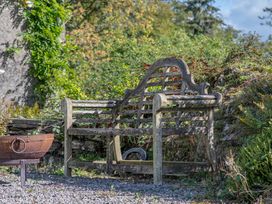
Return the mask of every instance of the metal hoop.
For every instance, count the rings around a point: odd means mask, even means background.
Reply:
[[[23,153],[26,149],[26,144],[25,140],[24,140],[21,138],[17,138],[13,140],[11,144],[11,148],[13,152],[18,154]],[[19,151],[17,151],[14,149],[14,145],[16,141],[19,141],[24,143],[24,147],[23,150]]]

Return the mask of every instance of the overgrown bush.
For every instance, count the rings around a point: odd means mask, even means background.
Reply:
[[[240,117],[240,121],[244,124],[250,133],[250,134],[259,133],[265,128],[272,126],[272,95],[263,95],[262,98],[261,102],[256,102],[255,101],[254,106],[251,107],[241,108],[244,116]]]
[[[77,80],[77,77],[74,71],[70,66],[69,61],[72,52],[74,48],[68,43],[61,42],[61,36],[64,27],[64,23],[68,20],[69,10],[61,3],[56,0],[32,0],[34,6],[30,9],[24,9],[24,19],[27,25],[23,37],[24,41],[27,43],[27,47],[30,53],[30,60],[31,67],[30,71],[32,75],[37,81],[35,89],[37,98],[43,103],[52,95],[56,95],[59,97],[63,97],[68,96],[72,98],[76,98],[85,97],[80,87],[80,80]]]
[[[257,188],[263,190],[267,187],[272,187],[272,130],[272,122],[271,120],[270,127],[264,128],[261,133],[255,135],[247,142],[246,146],[242,148],[239,155],[238,164],[242,169],[245,173],[249,185],[252,189]]]
[[[130,89],[135,88],[141,78],[145,73],[148,65],[153,63],[160,58],[175,56],[184,59],[189,65],[190,69],[197,81],[207,80],[221,71],[225,59],[231,47],[231,43],[230,39],[224,39],[220,36],[214,37],[210,37],[201,35],[195,38],[190,38],[182,29],[172,30],[171,35],[162,35],[155,38],[145,38],[141,39],[130,37],[126,38],[124,37],[111,40],[106,40],[101,43],[99,49],[105,53],[102,59],[95,60],[90,64],[89,69],[84,85],[86,94],[91,98],[119,98],[123,96],[126,89]],[[79,66],[86,65],[80,61]],[[208,75],[205,73],[211,73]]]
[[[253,201],[257,199],[257,197],[261,195],[265,197],[269,193],[271,192],[272,182],[272,128],[270,127],[265,129],[260,133],[252,136],[241,149],[238,155],[238,157],[235,162],[233,155],[227,159],[227,164],[229,168],[229,172],[227,174],[227,188],[228,192],[235,199],[242,201]]]
[[[272,95],[260,95],[259,98],[261,102],[256,102],[243,109],[243,116],[240,118],[242,123],[246,127],[248,135],[245,135],[243,145],[238,153],[235,162],[233,157],[228,158],[227,163],[229,168],[228,177],[228,183],[227,187],[230,193],[237,198],[243,200],[254,200],[261,194],[265,196],[271,190],[272,184]]]
[[[10,105],[9,110],[11,118],[19,118],[21,117],[31,119],[35,118],[39,118],[41,109],[39,107],[38,103],[35,103],[32,107],[30,106],[22,106]]]

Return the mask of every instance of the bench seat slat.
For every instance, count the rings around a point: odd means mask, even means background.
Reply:
[[[151,136],[153,128],[131,128],[123,129],[103,128],[69,128],[68,130],[68,134],[71,135],[85,136],[94,135],[112,136],[116,135],[125,136],[130,136],[135,135],[137,136],[146,134]],[[190,128],[162,128],[163,136],[172,135],[181,135],[188,136],[196,134],[200,134],[201,132],[206,131],[206,127],[194,127]]]
[[[111,119],[95,119],[87,118],[84,118],[80,119],[76,119],[73,123],[74,125],[79,126],[82,124],[83,125],[87,125],[91,123],[106,124],[110,124],[114,123],[114,121]],[[187,121],[204,121],[208,120],[208,118],[204,116],[196,116],[188,117],[190,116],[183,117],[185,116],[179,116],[181,117],[162,118],[162,122],[166,122]],[[152,122],[152,117],[148,117],[150,118],[144,118],[140,119],[134,118],[136,119],[127,119],[129,118],[119,119],[115,120],[115,124],[116,123],[133,123],[137,122],[142,123],[148,123]]]

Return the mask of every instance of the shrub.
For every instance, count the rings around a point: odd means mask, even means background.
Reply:
[[[174,56],[182,58],[189,64],[190,70],[198,81],[207,80],[207,72],[214,74],[218,73],[225,59],[230,48],[229,41],[223,39],[219,36],[213,38],[201,35],[195,38],[191,38],[181,29],[174,30],[170,35],[162,35],[155,38],[140,38],[125,37],[105,40],[101,42],[99,49],[101,52],[106,53],[101,59],[95,59],[91,65],[90,63],[89,73],[84,85],[86,94],[91,98],[119,98],[123,96],[126,89],[135,88],[143,74],[145,74],[145,65],[151,64],[161,58]],[[85,66],[84,62],[80,62],[80,66]]]
[[[271,190],[272,180],[272,95],[265,95],[263,96],[259,96],[262,102],[256,103],[256,102],[246,108],[242,109],[243,113],[241,120],[242,124],[244,124],[248,131],[247,137],[244,137],[244,144],[239,151],[235,162],[232,157],[227,159],[227,164],[229,168],[227,187],[230,193],[240,199],[249,200],[254,200],[258,196]]]
[[[18,106],[12,105],[9,107],[9,111],[12,118],[16,118],[21,117],[32,119],[34,118],[38,118],[40,114],[40,109],[38,103],[35,103],[32,107],[28,106]]]
[[[24,9],[24,19],[27,26],[23,36],[30,54],[30,61],[31,67],[30,72],[37,81],[36,88],[35,86],[36,95],[41,102],[44,103],[46,99],[52,95],[52,94],[61,97],[67,96],[73,98],[80,98],[84,97],[84,93],[82,93],[80,86],[80,80],[78,80],[74,70],[70,66],[69,61],[72,56],[73,47],[68,42],[66,43],[61,42],[60,37],[63,31],[63,24],[68,20],[69,12],[64,6],[56,0],[49,1],[47,0],[33,0],[33,5],[32,9]]]
[[[255,188],[253,187],[264,189],[268,186],[272,184],[272,121],[270,122],[271,127],[264,128],[261,133],[254,136],[254,137],[250,138],[245,147],[242,148],[239,154],[238,164],[242,169],[245,173],[248,183],[251,188]]]
[[[240,121],[245,125],[247,129],[251,134],[256,133],[260,133],[264,128],[269,127],[272,125],[272,96],[270,95],[264,95],[266,96],[262,96],[262,98],[261,102],[256,102],[255,101],[254,106],[243,108],[241,108],[243,115],[244,116],[240,117]]]

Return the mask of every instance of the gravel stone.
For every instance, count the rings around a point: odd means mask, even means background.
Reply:
[[[132,181],[127,181],[111,178],[104,178],[68,177],[54,175],[42,174],[28,174],[28,179],[24,188],[21,188],[18,176],[14,174],[0,173],[0,204],[11,204],[15,203],[24,204],[69,204],[110,203],[114,204],[145,203],[185,203],[192,202],[193,197],[206,193],[202,187],[193,188],[176,186],[171,184],[165,184],[161,186],[155,186],[150,183],[136,183]]]

